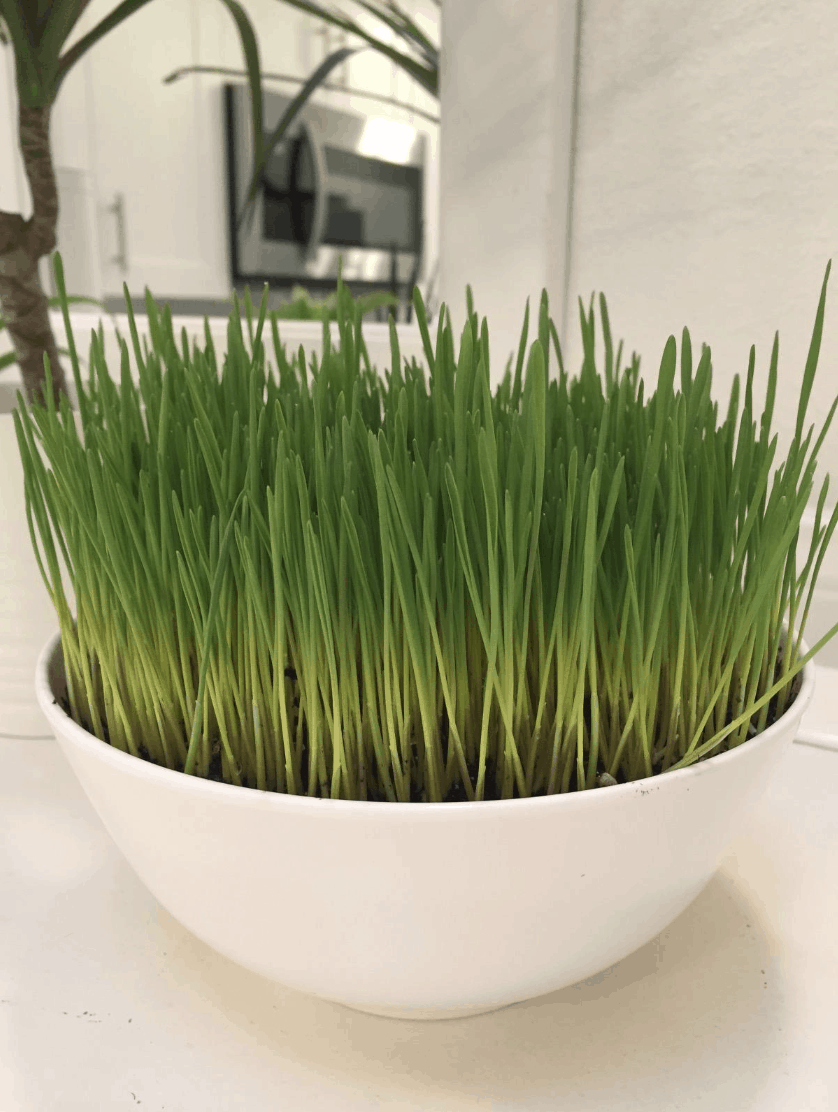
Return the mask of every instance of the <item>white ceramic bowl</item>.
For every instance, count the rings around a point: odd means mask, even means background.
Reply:
[[[763,793],[784,748],[792,742],[815,685],[812,664],[804,669],[802,687],[789,712],[760,736],[731,751],[682,770],[626,784],[578,793],[502,801],[414,804],[320,800],[239,788],[170,771],[113,749],[74,723],[54,700],[66,689],[58,635],[41,652],[36,677],[38,700],[90,800],[120,850],[156,899],[183,925],[210,946],[249,969],[294,988],[373,1013],[408,1018],[446,1018],[484,1012],[562,988],[615,963],[660,933],[704,889],[751,804]]]

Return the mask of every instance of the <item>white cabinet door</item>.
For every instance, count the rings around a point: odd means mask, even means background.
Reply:
[[[31,208],[31,200],[24,201],[24,193],[28,196],[28,186],[24,190],[25,176],[19,150],[14,61],[11,48],[0,44],[0,210],[11,212],[22,212],[28,216],[27,202]]]
[[[143,7],[97,44],[88,54],[91,94],[89,104],[93,169],[96,185],[104,293],[120,294],[125,280],[133,296],[148,286],[156,297],[220,297],[227,293],[227,277],[212,266],[211,240],[223,235],[223,229],[208,219],[206,199],[207,168],[202,159],[200,89],[190,78],[165,86],[162,79],[176,68],[193,64],[197,56],[198,0],[168,0]],[[111,0],[94,0],[84,16],[87,28],[113,7]]]

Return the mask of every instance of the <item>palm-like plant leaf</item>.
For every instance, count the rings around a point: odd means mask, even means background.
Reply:
[[[54,83],[62,49],[90,0],[55,0],[49,7],[47,20],[38,42],[38,54],[42,67],[50,71],[50,75]]]
[[[106,35],[152,0],[123,0],[116,7],[77,42],[60,59],[57,64],[54,94],[58,91],[61,83],[68,72],[90,49]],[[78,15],[82,10],[80,5]]]
[[[431,41],[407,13],[391,0],[385,5],[373,3],[368,0],[354,0],[360,6],[386,25],[409,45],[415,48],[422,54],[429,65],[438,68],[439,62],[439,47]]]
[[[314,0],[281,0],[287,4],[332,26],[337,27],[364,40],[369,46],[395,63],[433,96],[439,96],[439,75],[438,52],[435,60],[420,60],[383,42],[352,19],[340,12],[331,11]],[[390,14],[385,17],[380,6],[364,5],[363,6],[398,34],[401,39],[413,47],[417,45],[411,35],[407,33],[407,26],[414,26],[406,15],[394,5],[390,4]],[[432,49],[433,45],[416,27],[416,31],[423,39]],[[404,25],[399,24],[394,12],[400,14]]]
[[[15,56],[17,89],[21,104],[27,106],[36,106],[43,103],[42,80],[33,31],[30,27],[18,0],[0,0],[0,13],[5,23]]]
[[[319,89],[331,92],[338,92],[359,98],[371,100],[403,110],[413,115],[421,117],[434,124],[439,124],[439,117],[416,106],[390,96],[367,89],[323,80],[319,85]],[[163,78],[163,84],[170,84],[190,75],[209,75],[240,79],[248,77],[246,71],[231,67],[211,65],[192,65],[180,67]],[[263,82],[278,82],[290,84],[300,87],[306,83],[306,79],[291,74],[268,71],[262,71]]]
[[[267,141],[255,153],[255,167],[247,192],[245,208],[239,218],[239,224],[257,194],[266,161],[277,144],[281,142],[301,110],[314,92],[325,80],[329,73],[353,54],[364,48],[356,47],[343,47],[332,53],[319,65],[293,99]]]
[[[419,58],[389,46],[342,13],[328,10],[314,0],[284,0],[288,5],[362,39],[367,47],[342,47],[329,54],[304,83],[266,142],[262,142],[262,130],[254,111],[254,168],[246,193],[245,205],[238,219],[240,225],[252,207],[267,160],[276,146],[282,141],[299,114],[314,92],[324,87],[330,73],[352,55],[363,49],[372,49],[387,57],[413,78],[429,93],[438,97],[439,77],[439,49],[393,0],[387,0],[386,4],[357,0],[358,4],[390,29],[411,49],[420,54]],[[214,67],[188,67],[169,74],[163,81],[170,83],[189,72],[222,72]],[[253,72],[260,72],[257,64],[249,73],[254,106],[257,102],[253,86]],[[261,114],[261,97],[258,108]]]

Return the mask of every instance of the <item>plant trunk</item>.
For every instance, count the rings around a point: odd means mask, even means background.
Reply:
[[[49,142],[49,134],[51,106],[28,107],[21,104],[19,108],[19,141],[33,202],[33,214],[27,221],[17,214],[0,211],[0,303],[21,370],[27,400],[43,400],[46,382],[43,357],[48,355],[55,394],[66,393],[66,384],[48,314],[48,299],[41,287],[38,274],[39,259],[55,250],[58,209],[57,189]]]

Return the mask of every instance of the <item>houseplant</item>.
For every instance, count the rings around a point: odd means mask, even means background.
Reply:
[[[330,294],[323,298],[316,298],[304,287],[297,285],[292,288],[290,299],[273,311],[272,316],[279,320],[332,321],[337,320],[337,294]],[[390,293],[383,291],[359,295],[357,302],[362,316],[385,309],[397,309],[399,304],[398,298]]]
[[[600,300],[604,371],[596,371],[594,306],[580,311],[585,358],[579,376],[568,375],[544,296],[535,341],[528,350],[526,317],[515,364],[491,392],[488,330],[470,307],[458,350],[444,311],[432,344],[420,296],[414,300],[429,371],[401,359],[394,329],[391,370],[381,379],[366,362],[359,314],[343,288],[338,293],[339,350],[324,329],[324,358],[287,357],[272,320],[276,376],[265,371],[266,299],[246,342],[235,306],[223,370],[211,346],[189,348],[147,295],[152,344],[142,352],[128,303],[137,388],[124,342],[119,385],[110,377],[94,334],[86,386],[78,367],[66,308],[81,434],[65,401],[15,413],[32,538],[61,626],[38,663],[37,696],[64,750],[111,834],[152,892],[181,922],[220,951],[287,984],[381,1014],[440,1016],[482,1011],[555,989],[617,961],[665,927],[707,884],[747,804],[762,792],[812,693],[811,656],[801,638],[815,578],[838,517],[824,518],[828,479],[820,489],[814,539],[803,569],[794,544],[834,405],[819,433],[804,428],[824,320],[824,279],[789,457],[774,470],[777,441],[770,432],[779,360],[775,341],[763,416],[754,420],[752,351],[740,416],[738,379],[720,424],[707,347],[694,368],[689,333],[666,344],[655,392],[646,400],[636,355],[625,368]],[[75,615],[61,588],[62,563],[75,593]]]
[[[20,0],[0,0],[0,48],[11,47],[14,57],[18,104],[18,136],[23,165],[32,197],[33,213],[27,220],[20,214],[0,211],[0,302],[20,367],[27,398],[42,396],[45,385],[43,365],[45,355],[51,361],[53,389],[64,392],[64,376],[48,315],[48,302],[38,279],[38,260],[55,249],[58,212],[58,196],[49,136],[52,107],[63,82],[70,70],[94,45],[151,0],[122,0],[88,32],[67,46],[90,0],[53,0],[49,3]],[[237,0],[221,0],[232,15],[241,41],[248,72],[256,140],[255,155],[257,167],[261,165],[261,89],[258,47],[250,19]]]
[[[38,279],[38,261],[55,249],[59,202],[50,142],[50,124],[53,106],[68,72],[103,38],[152,0],[122,0],[81,36],[77,32],[90,0],[0,0],[0,49],[10,48],[14,58],[18,105],[18,134],[20,151],[34,210],[27,220],[19,213],[0,211],[0,305],[20,367],[27,398],[41,396],[45,385],[43,365],[44,354],[51,360],[53,388],[60,393],[64,391],[64,373],[49,318],[47,298]],[[238,0],[221,0],[231,15],[241,43],[251,101],[254,142],[254,165],[249,197],[255,196],[267,153],[278,142],[309,95],[337,64],[359,48],[343,48],[324,62],[306,84],[264,147],[262,120],[262,74],[258,44],[251,19]],[[437,90],[438,61],[434,46],[396,5],[383,5],[376,16],[412,49],[400,50],[370,34],[349,18],[296,0],[292,5],[363,38],[367,46],[391,58],[431,92]]]
[[[265,144],[263,157],[267,159],[298,113],[317,90],[337,91],[386,104],[439,123],[439,118],[394,97],[352,86],[330,83],[328,79],[333,70],[344,63],[354,54],[370,49],[386,57],[433,97],[439,96],[439,47],[419,26],[406,10],[393,0],[355,0],[366,15],[371,15],[381,27],[375,34],[345,12],[325,8],[314,0],[281,0],[286,4],[336,29],[345,40],[348,35],[363,42],[363,46],[342,45],[329,53],[308,77],[268,72],[262,74],[262,79],[300,86],[299,92]],[[178,67],[163,80],[169,84],[191,74],[213,74],[246,78],[247,73],[227,67],[203,64]],[[252,199],[257,183],[254,176],[248,191]],[[393,39],[399,46],[390,45]]]

